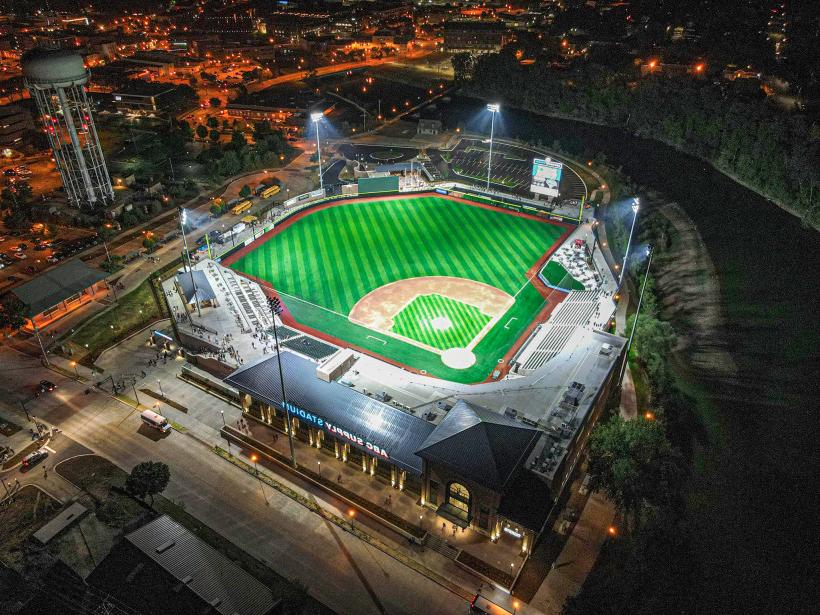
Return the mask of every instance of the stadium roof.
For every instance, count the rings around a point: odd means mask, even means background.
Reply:
[[[431,462],[448,467],[462,476],[497,492],[502,492],[526,459],[542,432],[525,426],[502,415],[460,399],[417,451],[418,455]]]
[[[329,425],[356,435],[366,444],[362,445],[338,435],[355,447],[370,453],[366,443],[378,446],[388,454],[390,463],[419,476],[422,471],[422,460],[414,453],[434,429],[433,425],[424,420],[367,396],[339,383],[322,381],[316,375],[316,363],[288,351],[283,351],[281,357],[285,379],[286,394],[291,410],[304,422],[329,430]],[[239,369],[226,378],[225,382],[252,397],[283,409],[277,360],[275,355]],[[314,421],[304,415],[309,412]],[[316,419],[321,419],[321,426]]]
[[[188,304],[193,303],[196,299],[200,302],[216,299],[216,295],[211,285],[205,272],[201,270],[194,270],[193,275],[195,290],[192,285],[191,276],[191,272],[177,271],[176,280],[182,290]]]
[[[26,306],[25,315],[29,317],[33,317],[88,288],[106,277],[103,272],[93,269],[78,259],[74,259],[40,274],[30,280],[10,290]]]
[[[163,515],[125,536],[128,541],[162,567],[219,613],[226,615],[266,615],[274,606],[274,600],[270,590],[223,555],[212,548],[166,515]]]

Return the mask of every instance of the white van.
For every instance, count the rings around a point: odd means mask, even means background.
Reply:
[[[148,410],[141,412],[141,419],[143,423],[153,428],[165,433],[171,430],[171,426],[168,422],[166,418],[155,412]]]
[[[470,602],[470,612],[482,615],[513,615],[513,613],[506,609],[491,601],[487,598],[477,593]]]

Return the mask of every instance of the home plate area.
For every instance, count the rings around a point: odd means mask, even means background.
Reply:
[[[512,304],[513,298],[505,292],[485,284],[461,278],[433,277],[405,279],[380,287],[361,299],[350,313],[350,320],[439,354],[444,365],[456,369],[467,369],[476,363],[476,355],[471,351]]]

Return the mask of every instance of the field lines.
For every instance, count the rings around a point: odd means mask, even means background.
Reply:
[[[231,264],[232,268],[271,284],[282,296],[297,323],[419,369],[443,373],[452,378],[458,375],[442,365],[438,353],[452,347],[474,346],[478,363],[463,374],[490,373],[494,364],[543,306],[545,300],[531,283],[530,270],[565,232],[563,227],[496,209],[473,205],[438,195],[429,194],[404,198],[354,200],[306,213]],[[401,280],[441,276],[471,280],[492,286],[515,299],[503,318],[491,319],[469,304],[422,302],[394,320],[394,329],[382,332],[348,318],[353,308],[364,296],[386,285]],[[449,318],[452,326],[444,332],[420,325],[419,320],[429,321],[439,315]],[[436,287],[421,289],[421,296],[437,295]]]

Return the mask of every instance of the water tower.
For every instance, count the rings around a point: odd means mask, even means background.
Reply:
[[[35,49],[23,55],[22,65],[27,87],[37,104],[69,202],[78,207],[100,207],[114,200],[114,194],[93,119],[85,88],[89,76],[81,56],[67,50]]]

